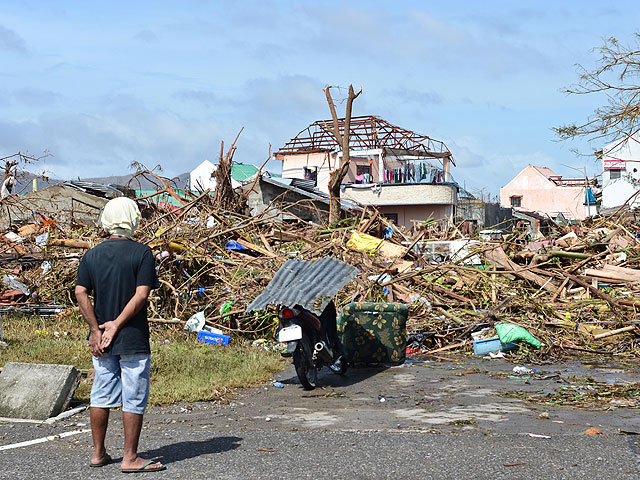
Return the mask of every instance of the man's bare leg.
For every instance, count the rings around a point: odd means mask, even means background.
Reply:
[[[123,418],[124,434],[125,438],[124,443],[123,459],[121,465],[121,469],[139,469],[149,461],[141,458],[137,454],[138,446],[143,420],[143,415],[126,412],[122,412]],[[153,463],[146,467],[146,469],[155,469],[160,467],[162,463]]]
[[[90,407],[90,419],[94,449],[93,455],[91,459],[91,464],[99,465],[105,461],[106,455],[105,440],[109,416],[109,409],[94,407]]]

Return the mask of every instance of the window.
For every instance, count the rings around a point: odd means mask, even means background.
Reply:
[[[391,221],[396,225],[398,225],[398,214],[396,213],[383,213],[382,216]]]
[[[522,196],[511,196],[510,199],[511,207],[521,207],[522,200]]]
[[[317,175],[318,167],[309,168],[307,167],[303,167],[304,169],[304,179],[307,180],[312,180],[317,181]]]
[[[356,165],[356,183],[370,183],[371,179],[371,174],[370,176],[371,168],[369,165]]]
[[[368,165],[357,165],[356,168],[356,175],[370,174],[371,172],[371,167]]]
[[[609,170],[609,179],[612,180],[621,178],[621,170]]]

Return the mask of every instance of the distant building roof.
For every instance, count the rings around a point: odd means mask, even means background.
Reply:
[[[215,190],[216,184],[216,180],[213,175],[217,165],[205,160],[190,172],[190,188],[193,190],[204,190],[208,189]],[[231,170],[232,187],[236,188],[248,179],[255,175],[259,170],[255,165],[246,164],[233,162]]]
[[[408,155],[438,158],[450,158],[454,165],[452,154],[443,142],[431,138],[394,125],[377,116],[370,115],[351,118],[349,145],[350,149],[356,150],[382,149],[388,153],[394,155]],[[330,130],[333,126],[333,120],[319,120],[308,126],[275,153],[279,155],[340,151],[341,147]],[[345,119],[341,117],[338,121],[338,128],[343,134],[345,125]]]
[[[95,182],[83,181],[67,181],[63,185],[97,196],[107,198],[115,198],[123,195],[123,192],[119,189],[112,185],[108,185]]]
[[[558,175],[549,168],[547,167],[535,166],[531,166],[535,169],[549,180],[558,186],[575,186],[573,187],[582,186],[580,187],[588,186],[596,186],[598,185],[596,176],[590,179],[588,178],[564,178],[560,175]]]
[[[294,191],[308,198],[320,201],[329,205],[330,199],[329,195],[315,188],[313,181],[280,177],[269,174],[267,175],[262,175],[261,180],[276,186]],[[340,200],[342,208],[350,210],[358,210],[361,208],[355,203],[341,198]]]
[[[165,192],[156,195],[152,195],[159,190],[156,189],[136,189],[135,193],[137,197],[148,197],[148,200],[156,204],[159,204],[163,202],[172,206],[180,207],[183,205],[172,196]],[[181,189],[173,189],[180,197],[185,199],[185,203],[188,199],[185,191]]]
[[[547,178],[554,177],[558,177],[558,175],[549,168],[545,166],[544,167],[540,166],[533,166],[534,170],[535,169]]]
[[[255,175],[259,170],[256,166],[249,164],[237,163],[233,162],[231,172],[231,177],[238,182],[242,182]]]

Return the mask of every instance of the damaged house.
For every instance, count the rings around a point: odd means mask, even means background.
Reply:
[[[350,166],[343,183],[341,199],[359,204],[375,206],[385,216],[398,225],[411,228],[416,224],[432,219],[453,218],[456,214],[458,185],[451,178],[451,166],[455,164],[451,153],[444,143],[391,124],[377,116],[360,116],[351,118],[350,137]],[[282,177],[312,181],[319,191],[328,194],[329,174],[338,167],[342,159],[342,151],[330,130],[331,120],[320,120],[311,124],[288,142],[275,153],[275,159],[282,161]],[[344,129],[344,117],[339,122],[339,128]]]
[[[529,164],[520,172],[505,186],[500,189],[500,205],[505,208],[512,208],[516,217],[516,211],[534,212],[552,219],[560,219],[569,221],[582,220],[596,213],[595,197],[593,191],[598,185],[596,177],[590,178],[564,178],[547,167],[535,166]]]
[[[3,199],[0,209],[0,228],[7,229],[10,225],[46,224],[50,215],[55,216],[55,223],[67,225],[84,225],[95,226],[99,213],[110,198],[123,195],[121,191],[112,186],[89,182],[72,181],[57,185],[53,185],[40,190],[30,192],[22,196],[9,196]]]
[[[326,223],[329,217],[330,202],[328,194],[317,189],[314,181],[295,178],[285,178],[274,176],[266,172],[249,181],[243,185],[242,190],[247,197],[248,206],[252,217],[265,216],[279,222],[298,220],[310,221],[317,224]],[[355,212],[362,210],[358,206],[341,198],[341,206],[343,210]]]
[[[636,208],[640,203],[640,199],[637,195],[633,197],[640,187],[640,135],[636,133],[626,139],[613,142],[604,147],[602,151],[595,153],[602,162],[602,209],[618,207],[630,199],[631,204]]]

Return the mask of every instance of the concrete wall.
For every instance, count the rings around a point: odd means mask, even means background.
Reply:
[[[498,203],[488,203],[475,199],[473,200],[467,200],[459,201],[457,207],[457,218],[467,220],[474,222],[480,229],[492,227],[501,224],[500,228],[510,228],[510,224],[503,223],[512,218],[512,209],[503,207]]]
[[[30,223],[41,223],[40,216],[33,212],[37,211],[49,216],[58,224],[66,226],[77,223],[96,227],[100,211],[109,200],[104,198],[95,196],[66,186],[57,185],[28,193],[21,197],[10,196],[2,200],[3,207],[0,211],[0,228],[5,229],[11,224],[20,225]]]
[[[409,228],[413,227],[413,221],[423,222],[431,218],[440,219],[454,216],[457,202],[457,186],[450,184],[384,184],[359,188],[355,185],[346,185],[342,192],[342,199],[349,200],[365,205],[373,205],[379,207],[382,213],[394,213],[398,215],[398,223]],[[337,166],[339,159],[337,153],[310,153],[308,154],[282,155],[275,157],[283,162],[282,176],[286,178],[304,178],[304,167],[311,168],[318,166],[317,189],[328,194],[329,173]],[[373,161],[371,165],[373,181],[380,181],[380,164],[376,154],[369,157],[352,155],[350,167],[345,182],[355,182],[356,165],[369,165],[370,157]],[[268,203],[267,196],[261,200]]]
[[[396,214],[398,218],[398,226],[404,226],[409,229],[413,228],[415,223],[420,223],[432,219],[437,220],[447,218],[453,215],[454,205],[386,205],[379,207],[381,214]]]
[[[486,228],[500,225],[501,228],[510,228],[511,224],[509,220],[513,219],[511,208],[506,208],[497,203],[484,203],[484,210],[485,214],[484,221],[484,227]]]
[[[603,166],[603,172],[602,179],[603,183],[601,208],[613,208],[621,205],[640,188],[640,138],[636,138],[625,142],[615,142],[610,144],[603,148],[603,154],[602,158]],[[636,197],[633,201],[633,204],[640,205],[640,198]],[[612,178],[612,172],[616,173],[619,172],[619,178]]]
[[[378,155],[370,157],[357,157],[351,156],[350,161],[348,173],[342,183],[356,183],[356,178],[357,166],[371,166],[371,177],[370,182],[373,183],[380,182]]]
[[[403,184],[399,185],[391,184],[385,184],[373,187],[361,188],[357,188],[357,186],[346,186],[343,193],[345,199],[349,199],[367,205],[374,205],[378,206],[389,205],[457,205],[457,186],[450,184]]]
[[[310,153],[308,154],[280,155],[275,158],[282,161],[282,177],[287,178],[297,178],[304,179],[304,166],[311,169],[318,167],[317,184],[318,190],[328,194],[328,184],[331,171],[336,168],[338,159],[336,153]]]
[[[522,196],[520,209],[526,211],[534,211],[554,217],[560,212],[568,219],[580,220],[586,218],[586,208],[584,204],[586,196],[586,187],[574,187],[558,186],[546,178],[532,166],[528,165],[525,169],[518,174],[515,178],[504,187],[500,189],[500,205],[505,208],[511,208],[511,196]]]
[[[277,210],[281,212],[275,220],[282,220],[299,218],[303,220],[312,221],[316,223],[325,223],[328,218],[329,206],[327,202],[323,202],[319,200],[312,200],[307,196],[283,186],[275,185],[262,180],[257,182],[248,195],[248,204],[252,216],[257,216],[269,207]],[[245,191],[249,189],[249,185],[244,187]]]

